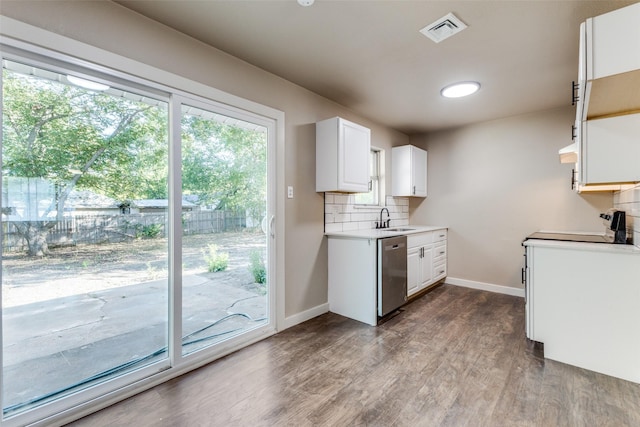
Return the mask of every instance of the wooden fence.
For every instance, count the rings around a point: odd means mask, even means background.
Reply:
[[[166,237],[168,218],[168,213],[140,213],[138,214],[90,215],[69,217],[57,222],[54,228],[47,234],[47,242],[50,247],[84,244],[116,243],[138,238]],[[246,212],[225,211],[196,211],[182,213],[183,235],[206,234],[239,230],[247,227]],[[26,250],[26,243],[22,236],[18,233],[14,222],[2,221],[2,246],[3,252],[12,252]]]

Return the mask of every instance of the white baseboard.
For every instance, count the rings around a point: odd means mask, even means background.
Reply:
[[[325,303],[312,308],[302,312],[285,318],[284,323],[282,330],[296,325],[303,322],[311,319],[325,313],[329,312],[329,304]]]
[[[462,279],[450,277],[447,277],[445,281],[446,284],[482,290],[497,293],[505,294],[524,298],[524,289],[507,286],[493,284]]]

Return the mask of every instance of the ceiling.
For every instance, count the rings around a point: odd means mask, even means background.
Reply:
[[[301,7],[295,0],[263,1],[215,0],[205,1],[183,0],[146,1],[120,0],[119,4],[332,100],[367,118],[409,134],[420,133],[557,107],[570,104],[571,82],[577,75],[579,25],[586,19],[634,3],[638,0],[584,0],[458,1],[352,0],[348,1],[318,0],[310,7]],[[437,44],[418,31],[450,12],[469,26],[465,30]],[[478,80],[482,86],[479,92],[467,98],[445,99],[440,96],[440,88],[454,81]]]

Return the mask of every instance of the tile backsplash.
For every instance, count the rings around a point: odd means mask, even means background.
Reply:
[[[325,232],[348,231],[362,229],[370,229],[375,228],[375,223],[380,220],[381,206],[374,206],[354,205],[355,195],[339,193],[330,193],[326,192],[325,197],[324,209],[325,215]],[[407,197],[395,197],[387,196],[385,199],[385,207],[389,210],[390,227],[405,226],[409,224],[409,201]],[[387,220],[386,210],[383,215],[383,221]]]
[[[627,228],[632,234],[633,242],[636,246],[640,246],[640,183],[635,186],[624,190],[619,191],[614,194],[614,207],[617,209],[626,211],[626,222]]]

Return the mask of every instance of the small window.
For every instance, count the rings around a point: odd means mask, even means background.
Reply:
[[[380,193],[381,191],[381,166],[382,150],[372,147],[370,153],[370,170],[369,191],[365,193],[355,193],[355,205],[370,205],[379,206],[381,197]]]

